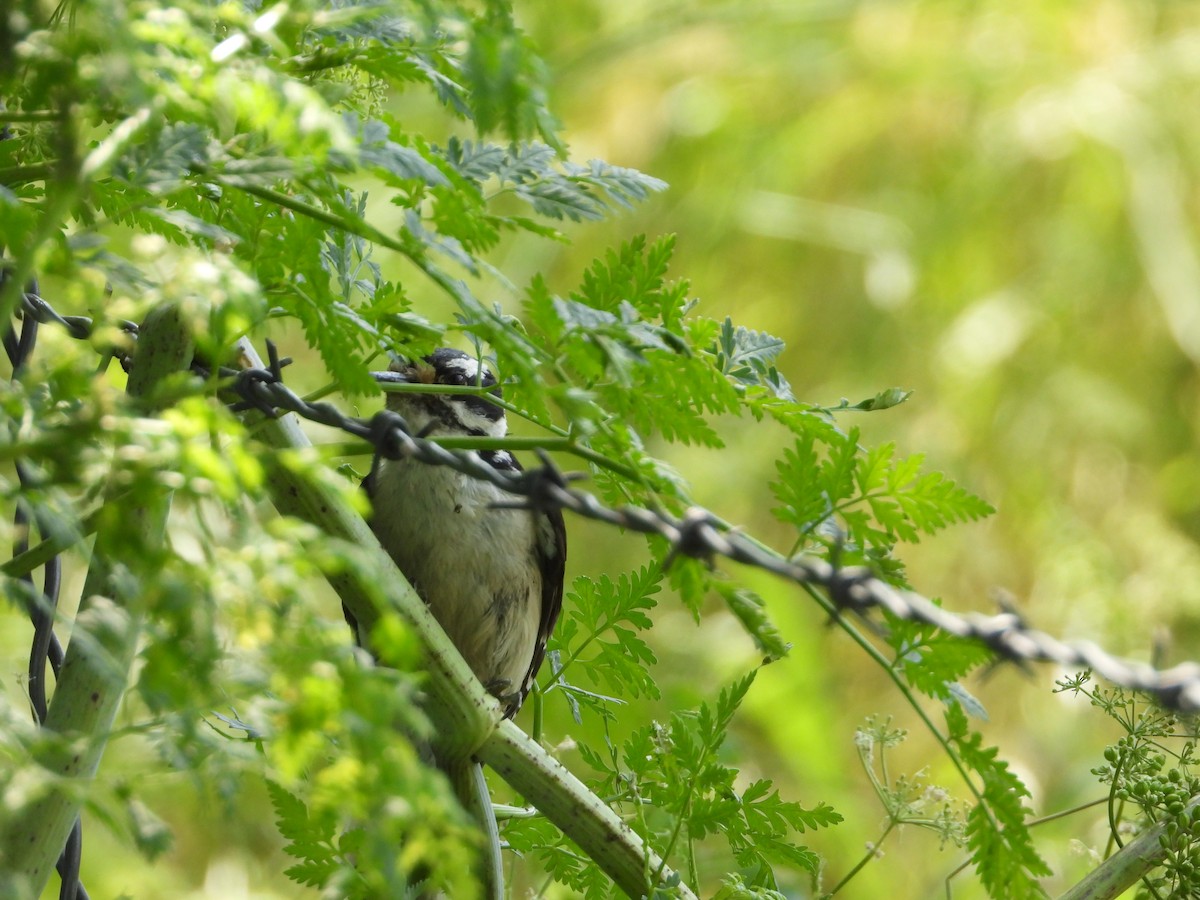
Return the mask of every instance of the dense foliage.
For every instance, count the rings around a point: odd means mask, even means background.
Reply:
[[[0,748],[6,866],[18,870],[11,825],[56,793],[82,802],[89,833],[106,832],[152,860],[193,829],[224,850],[249,844],[281,872],[330,896],[399,896],[419,877],[461,898],[478,892],[471,865],[481,839],[446,783],[416,750],[431,727],[421,707],[421,649],[396,615],[384,617],[376,633],[385,665],[372,667],[354,647],[324,581],[350,570],[390,578],[356,547],[270,509],[272,467],[283,467],[357,505],[366,446],[309,453],[272,450],[226,405],[219,378],[183,372],[128,395],[125,374],[110,361],[133,344],[123,325],[169,309],[181,315],[203,360],[227,361],[237,339],[275,336],[298,361],[286,378],[352,408],[375,391],[369,372],[394,352],[412,356],[449,342],[490,356],[505,383],[505,405],[521,437],[494,446],[551,448],[563,465],[585,466],[601,500],[680,513],[695,501],[688,480],[663,458],[668,443],[723,453],[722,421],[775,425],[788,437],[758,494],[786,530],[781,553],[867,566],[895,586],[910,586],[896,547],[991,514],[991,505],[888,441],[871,445],[850,419],[902,405],[909,393],[880,384],[860,403],[799,400],[778,364],[785,342],[728,314],[702,315],[688,282],[672,275],[673,236],[625,237],[558,288],[537,273],[517,284],[495,259],[508,240],[567,241],[574,229],[667,189],[656,177],[598,160],[574,160],[547,105],[546,69],[506,3],[160,4],[146,1],[13,8],[0,28],[6,139],[0,142],[0,241],[7,265],[0,312],[14,313],[31,279],[62,314],[88,315],[95,325],[86,343],[48,327],[31,365],[0,390],[9,421],[4,458],[29,460],[35,479],[3,481],[5,503],[39,510],[38,538],[62,538],[77,569],[106,567],[105,592],[86,588],[71,640],[108,647],[109,631],[132,632],[138,663],[116,660],[111,672],[128,693],[95,781],[62,778],[39,763],[87,738],[68,717],[45,731],[27,722],[23,682],[6,672]],[[786,659],[792,642],[744,574],[678,555],[664,540],[627,538],[621,574],[587,574],[584,548],[529,716],[533,730],[701,896],[753,897],[840,890],[863,866],[828,877],[808,836],[844,821],[823,794],[797,794],[748,763],[736,720],[764,665]],[[886,769],[902,732],[874,719],[853,742],[886,812],[885,838],[899,824],[928,828],[969,857],[978,883],[993,898],[1038,896],[1049,869],[1029,830],[1029,794],[1017,772],[979,731],[984,708],[960,682],[991,658],[980,646],[890,617],[874,632],[835,616],[861,656],[882,669],[939,744],[954,784],[943,790]],[[514,892],[607,897],[611,879],[535,809],[514,806],[502,820]],[[1190,744],[1170,765],[1156,744],[1175,724],[1129,720],[1130,738],[1098,775],[1116,797],[1159,821],[1194,794]],[[650,631],[675,609],[754,648],[687,685],[705,659],[660,666]],[[1183,896],[1196,879],[1187,832],[1176,829],[1159,886]],[[85,854],[85,876],[99,896],[137,890],[138,878]],[[5,658],[18,659],[29,584],[10,576]],[[170,529],[146,529],[140,513],[172,492]],[[1092,692],[1083,678],[1072,684],[1117,719],[1130,699]],[[693,693],[690,704],[654,705],[673,684]],[[188,889],[194,876],[183,864],[159,890]],[[185,794],[200,823],[178,822],[175,808]]]

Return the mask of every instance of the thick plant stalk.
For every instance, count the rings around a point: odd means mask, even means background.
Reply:
[[[430,702],[428,712],[438,729],[437,754],[444,759],[468,759],[502,718],[498,702],[485,691],[424,604],[382,548],[364,518],[337,495],[295,473],[274,454],[265,459],[268,489],[278,511],[318,525],[325,534],[378,552],[381,566],[395,575],[371,591],[356,572],[346,571],[328,576],[330,582],[356,620],[361,634],[369,634],[380,617],[372,595],[383,592],[389,605],[400,612],[428,652]],[[311,447],[295,416],[288,415],[255,423],[255,436],[268,445],[279,450]],[[247,342],[238,345],[241,365],[262,368],[263,362]]]
[[[646,844],[599,798],[510,721],[502,719],[499,703],[485,691],[436,621],[386,553],[362,517],[333,492],[324,490],[281,464],[270,465],[268,485],[278,510],[317,524],[326,534],[353,542],[378,555],[378,568],[389,573],[386,584],[375,586],[412,627],[427,651],[430,701],[426,709],[438,731],[437,752],[440,758],[465,759],[474,756],[486,763],[569,836],[630,897],[651,896],[654,886],[666,888],[676,897],[694,899],[694,895]],[[366,634],[379,615],[357,572],[345,571],[329,580]],[[256,435],[275,449],[310,447],[293,414],[257,424]],[[244,340],[238,347],[242,365],[261,369],[263,362]]]
[[[44,890],[79,812],[87,784],[94,778],[120,703],[126,689],[144,614],[137,578],[119,563],[130,545],[128,529],[137,528],[144,546],[162,540],[170,504],[170,492],[164,488],[141,506],[113,497],[115,527],[100,527],[65,659],[43,728],[47,738],[34,750],[34,759],[51,777],[45,793],[16,818],[0,824],[0,883],[15,896],[37,897]],[[177,306],[163,305],[151,312],[141,330],[137,354],[127,387],[131,396],[146,397],[161,380],[191,366],[193,341]]]
[[[1164,861],[1166,853],[1161,841],[1172,819],[1168,819],[1149,828],[1110,857],[1059,898],[1059,900],[1115,900]],[[1192,798],[1183,815],[1190,821],[1200,804],[1200,795]]]
[[[625,822],[558,761],[510,720],[504,720],[478,751],[478,756],[529,802],[587,852],[588,856],[631,897],[652,897],[655,887],[671,886],[677,877]],[[687,885],[680,881],[669,888],[669,897],[695,898]]]

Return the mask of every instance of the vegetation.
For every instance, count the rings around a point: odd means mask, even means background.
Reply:
[[[1069,261],[1109,265],[1076,245],[1087,214],[1053,214],[1042,236],[1001,233],[1018,208],[1014,179],[1089,200],[1110,229],[1119,191],[1088,177],[966,159],[954,179],[941,156],[912,171],[885,150],[939,136],[938,94],[884,87],[899,72],[928,89],[932,75],[912,67],[927,27],[946,38],[971,27],[980,80],[1027,38],[1017,12],[970,20],[944,3],[867,5],[846,10],[847,31],[804,20],[802,33],[873,61],[861,84],[809,54],[798,76],[812,105],[795,133],[778,110],[722,128],[731,33],[757,42],[762,62],[736,67],[744,89],[771,83],[779,9],[741,14],[739,4],[640,10],[622,31],[601,7],[570,3],[545,20],[501,2],[98,3],[54,5],[27,0],[0,22],[0,244],[5,250],[0,312],[30,322],[34,292],[70,319],[43,326],[35,353],[2,385],[7,535],[0,747],[0,896],[40,896],[76,813],[84,814],[83,879],[95,896],[250,891],[290,896],[403,896],[420,881],[460,898],[480,895],[481,834],[419,747],[437,733],[502,766],[494,783],[510,896],[667,896],[868,896],[911,887],[911,895],[1108,897],[1139,878],[1147,897],[1188,897],[1200,890],[1195,832],[1197,781],[1189,724],[1080,672],[1049,685],[1020,681],[984,646],[890,614],[855,619],[817,588],[779,581],[656,535],[645,539],[572,516],[571,582],[538,691],[518,723],[584,782],[574,795],[536,745],[479,712],[479,690],[414,612],[414,597],[360,527],[369,444],[312,425],[315,446],[232,396],[227,368],[268,337],[297,361],[282,370],[287,385],[364,415],[380,404],[370,369],[450,343],[493,358],[517,436],[481,447],[544,448],[604,504],[680,516],[699,502],[758,536],[771,555],[864,568],[894,587],[942,594],[963,609],[984,584],[1102,592],[1093,535],[1081,527],[1043,547],[1066,506],[1046,490],[1062,463],[1027,447],[990,455],[999,419],[1026,436],[1047,398],[1030,396],[1028,414],[1000,389],[999,365],[1071,321],[1000,281],[1008,252],[1040,277]],[[675,86],[661,150],[681,170],[713,163],[729,174],[698,211],[660,179],[659,159],[606,162],[573,152],[547,100],[556,89],[572,110],[578,84],[645,60],[646,86],[666,77],[674,47],[713,47],[714,73]],[[1178,365],[1195,351],[1178,278],[1192,249],[1151,239],[1186,219],[1146,161],[1170,160],[1170,140],[1119,141],[1077,96],[1088,84],[1021,102],[1016,118],[1038,146],[1094,132],[1130,165],[1132,226]],[[43,728],[26,714],[38,682],[19,672],[42,601],[39,546],[66,555],[68,608],[54,610],[68,655]],[[1109,749],[1071,744],[1057,761],[1075,784],[1034,794],[1028,755],[1063,736],[1044,705],[1075,697],[1087,730],[1119,729]],[[1132,454],[1138,417],[1094,379],[1055,372],[1058,392],[1086,411],[1116,403],[1109,442]],[[1013,505],[1034,532],[995,550],[1010,524],[979,530],[994,507],[963,484],[997,483],[1011,465],[1028,474]],[[1177,499],[1178,528],[1147,520],[1183,595],[1195,584],[1188,501]],[[775,184],[751,183],[752,161],[723,164],[759,128],[773,133]],[[1120,499],[1134,490],[1104,445],[1077,465]],[[921,225],[923,177],[944,204],[989,207],[988,229],[966,227],[967,208]],[[759,248],[781,237],[842,248],[852,261],[805,247],[784,268],[765,265]],[[888,215],[847,208],[835,195],[843,166],[855,174]],[[1187,439],[1176,434],[1163,452],[1163,484],[1189,485]],[[351,644],[338,600],[372,622],[376,666]],[[1005,559],[1053,552],[1055,576],[999,578]],[[998,557],[970,579],[936,575],[974,543]],[[715,210],[737,209],[745,246],[708,246]],[[1183,20],[1142,28],[1117,4],[1112,32],[1164,43]],[[904,451],[896,432],[921,417],[942,462]],[[614,859],[599,853],[612,810],[632,832]],[[781,161],[803,172],[816,202],[797,200]],[[1022,720],[1013,685],[1040,711],[1016,731],[990,725]],[[834,318],[851,293],[872,303],[869,315]],[[616,105],[656,121],[633,85]],[[596,827],[572,832],[564,796]],[[1171,58],[1154,66],[1161,80],[1190,77]],[[962,456],[957,462],[938,433],[959,428]],[[1024,389],[1038,379],[1032,354],[1020,372]],[[679,221],[676,238],[640,215]],[[1051,522],[1028,518],[1047,495]],[[1004,688],[966,679],[993,670]]]

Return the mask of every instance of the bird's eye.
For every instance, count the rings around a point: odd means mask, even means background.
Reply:
[[[466,375],[460,372],[450,372],[445,375],[442,380],[444,384],[456,386],[460,386],[468,384],[468,379]]]

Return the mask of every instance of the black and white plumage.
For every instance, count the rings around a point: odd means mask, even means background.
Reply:
[[[562,513],[499,508],[495,504],[511,503],[513,498],[493,485],[448,469],[415,460],[380,460],[365,484],[374,506],[370,526],[486,688],[504,703],[506,716],[514,715],[524,701],[544,657],[546,644],[561,609],[566,543]],[[482,396],[391,393],[387,406],[403,416],[415,434],[502,437],[508,430],[504,410]],[[501,396],[493,373],[470,355],[444,347],[420,361],[394,363],[390,369],[410,383],[495,386],[490,393]],[[521,471],[521,466],[506,450],[480,451],[480,458],[499,470]]]

